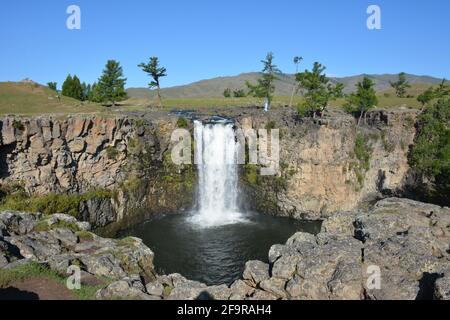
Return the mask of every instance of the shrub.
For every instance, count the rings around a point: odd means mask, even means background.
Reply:
[[[111,160],[116,160],[119,154],[119,152],[116,148],[112,146],[108,146],[106,149],[107,157]]]
[[[23,124],[20,120],[13,120],[12,127],[17,130],[20,131],[21,131],[25,130],[25,126]]]
[[[441,99],[432,106],[428,108],[419,116],[418,123],[418,130],[415,142],[409,155],[409,164],[422,176],[431,180],[433,185],[428,196],[445,205],[449,204],[448,196],[450,192],[450,99]]]
[[[188,121],[183,117],[179,117],[177,121],[177,128],[183,128],[185,129],[189,127]]]
[[[357,179],[358,185],[358,189],[364,185],[364,180],[365,174],[370,168],[370,159],[372,151],[371,147],[370,147],[368,142],[364,135],[358,134],[356,138],[353,152],[356,159],[357,160],[349,165],[353,170]]]

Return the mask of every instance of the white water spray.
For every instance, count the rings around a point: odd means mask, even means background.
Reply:
[[[245,220],[238,209],[238,169],[236,159],[239,145],[235,140],[235,136],[232,124],[226,123],[203,124],[201,121],[195,121],[195,161],[197,165],[199,178],[197,200],[197,211],[191,219],[196,225],[203,227],[212,227],[241,222]]]

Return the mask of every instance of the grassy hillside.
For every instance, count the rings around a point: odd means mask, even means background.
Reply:
[[[190,109],[214,107],[253,106],[263,104],[263,100],[251,97],[239,98],[228,98],[220,97],[210,98],[207,97],[203,98],[168,98],[163,100],[165,107],[163,110],[168,111],[174,108],[181,109]],[[420,104],[415,98],[431,85],[425,84],[415,84],[406,92],[413,97],[407,98],[399,98],[395,95],[395,91],[391,89],[378,92],[377,94],[379,102],[378,108],[395,108],[400,107],[419,108]],[[125,103],[138,109],[147,109],[152,105],[156,105],[154,98],[131,98]],[[288,105],[290,98],[289,96],[275,96],[272,106],[275,108]],[[339,99],[330,103],[331,107],[341,107],[345,103],[345,99]],[[302,102],[302,96],[295,96],[293,104],[295,106]]]
[[[192,98],[222,98],[224,90],[228,88],[232,90],[237,89],[247,89],[245,82],[249,81],[253,83],[260,77],[260,73],[245,73],[237,76],[225,77],[220,77],[197,82],[186,85],[167,88],[162,89],[162,95],[167,99]],[[294,75],[281,75],[275,83],[276,90],[275,96],[290,96],[294,83]],[[375,81],[375,89],[380,92],[391,88],[389,82],[398,80],[398,75],[385,74],[383,75],[367,75]],[[330,78],[333,83],[339,82],[345,85],[344,93],[353,92],[356,83],[362,79],[365,75],[357,75],[357,76],[338,78]],[[407,75],[407,80],[412,84],[438,85],[442,80],[440,79],[425,76]],[[126,90],[131,98],[144,99],[150,99],[155,96],[155,92],[145,88],[130,88]]]
[[[88,113],[101,111],[105,108],[97,104],[80,102],[74,99],[62,96],[60,102],[56,93],[47,87],[35,83],[26,81],[28,82],[0,82],[0,114],[17,114],[21,115],[34,114],[53,113],[57,114],[60,113],[64,114],[69,113]]]
[[[225,98],[220,95],[216,97],[190,97],[188,93],[186,97],[168,98],[163,94],[164,109],[151,107],[155,105],[154,97],[146,95],[135,97],[121,103],[114,108],[107,108],[98,104],[78,101],[72,98],[64,97],[59,101],[55,92],[44,86],[31,82],[0,82],[0,115],[13,114],[19,115],[50,114],[93,113],[100,112],[104,114],[125,112],[136,110],[158,111],[167,112],[173,109],[193,109],[221,107],[249,106],[262,105],[263,101],[254,97],[236,98]],[[392,88],[378,92],[379,103],[378,107],[383,108],[407,107],[416,108],[420,106],[416,99],[419,94],[429,87],[431,83],[416,83],[407,91],[414,98],[397,98]],[[275,96],[273,103],[274,108],[288,105],[290,99],[289,94]],[[344,104],[345,99],[330,102],[332,107],[339,107]],[[299,95],[294,98],[294,107],[303,100]],[[436,83],[440,82],[436,78]]]

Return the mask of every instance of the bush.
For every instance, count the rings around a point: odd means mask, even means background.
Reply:
[[[448,196],[450,192],[450,98],[440,100],[432,106],[426,109],[418,118],[418,130],[415,142],[409,155],[409,164],[421,175],[425,178],[431,180],[433,185],[429,191],[428,197],[445,205],[449,204]]]
[[[183,128],[185,129],[189,127],[188,121],[183,117],[179,117],[177,121],[177,128]]]
[[[12,127],[17,130],[20,131],[21,131],[25,130],[25,126],[23,124],[20,120],[13,120]]]
[[[56,213],[65,213],[77,217],[79,212],[80,202],[92,199],[105,199],[112,198],[115,196],[114,192],[104,189],[95,189],[84,194],[58,194],[52,193],[41,196],[28,196],[24,190],[20,190],[14,193],[6,195],[1,200],[0,205],[0,209],[7,210],[11,210],[31,212],[40,212],[44,214],[49,215]]]
[[[107,157],[111,160],[116,160],[119,154],[119,152],[116,148],[112,146],[108,146],[106,149]]]
[[[355,144],[353,152],[356,159],[356,161],[350,164],[351,167],[354,171],[358,184],[358,189],[362,188],[364,184],[364,180],[365,174],[370,168],[370,159],[372,151],[371,147],[370,147],[368,142],[364,135],[358,134],[355,140]]]

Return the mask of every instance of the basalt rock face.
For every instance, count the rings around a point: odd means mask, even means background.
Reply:
[[[246,166],[243,174],[243,184],[253,200],[253,208],[273,214],[302,218],[315,219],[327,217],[338,211],[351,211],[366,202],[388,196],[401,195],[405,187],[409,184],[410,170],[407,159],[408,150],[414,141],[416,112],[406,109],[392,111],[376,110],[368,113],[366,122],[357,127],[355,118],[349,115],[338,113],[319,119],[299,119],[293,111],[274,112],[260,117],[243,114],[237,117],[237,126],[244,129],[258,129],[271,128],[280,129],[280,170],[276,176],[259,176],[258,167]],[[355,151],[356,141],[358,137],[365,143]],[[367,163],[362,159],[361,152],[369,154]]]
[[[32,194],[43,194],[51,192],[85,192],[94,187],[108,188],[124,179],[123,168],[127,160],[127,143],[135,133],[131,121],[121,118],[95,118],[73,117],[63,120],[44,118],[21,119],[11,118],[1,119],[2,145],[1,173],[2,183],[15,182],[21,182],[26,191]],[[118,151],[115,157],[108,157],[107,151],[108,147],[113,148]]]
[[[31,196],[45,195],[49,193],[79,195],[98,189],[109,190],[115,196],[105,197],[90,197],[79,202],[79,218],[91,223],[94,228],[103,227],[116,223],[132,223],[140,220],[137,216],[159,213],[170,213],[189,205],[192,198],[193,171],[171,165],[169,158],[171,146],[171,133],[176,127],[176,118],[155,119],[125,116],[70,116],[65,118],[43,117],[26,118],[8,117],[0,119],[1,138],[0,143],[0,186],[19,185]],[[186,180],[186,183],[178,184],[180,180]]]

